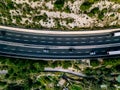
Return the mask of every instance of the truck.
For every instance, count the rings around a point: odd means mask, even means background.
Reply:
[[[115,32],[114,31],[113,36],[117,37],[115,36],[120,36],[120,32]]]
[[[108,51],[108,54],[111,55],[116,55],[120,54],[120,50],[116,50],[118,51]]]

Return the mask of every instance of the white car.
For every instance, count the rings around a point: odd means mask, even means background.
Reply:
[[[46,48],[42,50],[44,51],[42,52],[46,53],[49,53],[50,50]]]
[[[96,55],[96,52],[92,51],[94,52],[90,52],[90,55]]]

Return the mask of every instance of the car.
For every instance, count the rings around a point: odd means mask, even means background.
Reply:
[[[90,55],[96,55],[96,53],[97,52],[94,51],[90,52]]]
[[[69,50],[68,48],[69,52],[74,52],[76,50],[73,48],[69,48]]]
[[[6,31],[0,31],[1,35],[4,36],[6,35]]]
[[[44,48],[43,51],[45,53],[49,53],[50,49],[46,48]]]

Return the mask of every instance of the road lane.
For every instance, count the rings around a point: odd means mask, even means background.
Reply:
[[[4,44],[0,44],[0,52],[1,54],[5,54],[5,53],[10,55],[14,55],[26,57],[41,58],[49,58],[53,59],[57,58],[55,59],[61,59],[59,58],[63,59],[66,58],[64,59],[69,59],[73,58],[75,59],[89,57],[102,56],[107,55],[107,52],[105,51],[110,50],[119,50],[120,48],[120,46],[116,47],[109,47],[105,48],[107,47],[101,48],[96,48],[92,49],[94,48],[87,49],[89,48],[83,49],[77,49],[74,51],[70,51],[70,50],[66,48],[67,49],[62,48],[64,49],[54,48],[50,49],[48,52],[44,52],[44,48],[30,47],[20,46],[16,45],[15,47],[15,44],[11,45],[7,44],[6,45]],[[93,56],[95,55],[90,55],[91,50],[92,51],[95,51],[97,55]]]
[[[56,34],[50,31],[50,34],[47,33],[49,32],[44,33],[41,31],[43,33],[29,33],[22,31],[21,32],[19,28],[18,32],[14,27],[14,30],[12,30],[0,28],[0,55],[4,56],[19,57],[24,58],[43,59],[73,59],[92,58],[97,58],[109,56],[108,53],[108,51],[113,50],[120,50],[120,36],[114,37],[112,32],[110,31],[111,32],[100,33],[102,32],[95,34],[96,33],[84,34],[78,34],[74,32],[73,31],[73,35],[70,31],[68,35],[67,32],[64,32],[66,34],[58,33]]]
[[[111,37],[111,33],[110,35],[109,33],[105,35],[90,36],[86,35],[88,36],[61,36],[63,37],[59,36],[54,35],[56,36],[51,35],[53,36],[47,35],[34,35],[21,33],[15,32],[7,31],[5,36],[0,35],[0,40],[15,42],[25,43],[28,44],[43,45],[49,45],[64,46],[74,46],[89,45],[99,45],[106,44],[115,43],[119,43],[120,41],[120,37]]]

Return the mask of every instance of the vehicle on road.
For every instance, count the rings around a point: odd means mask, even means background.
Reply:
[[[120,50],[116,51],[108,51],[108,54],[111,55],[116,55],[120,54]]]
[[[113,36],[118,37],[116,36],[120,36],[120,32],[115,32],[114,31]]]

